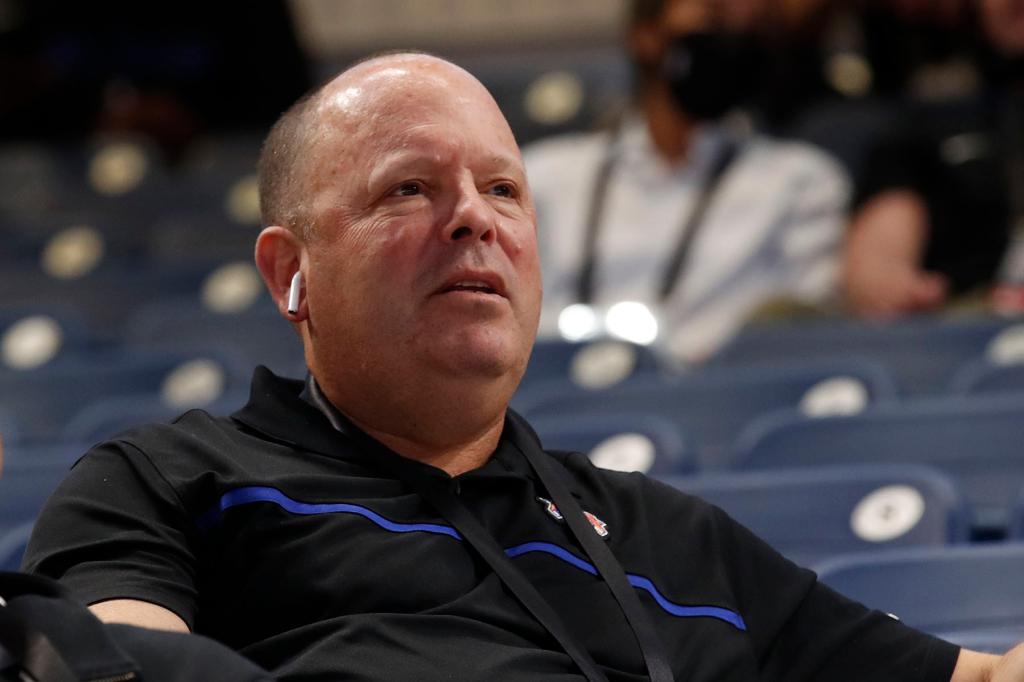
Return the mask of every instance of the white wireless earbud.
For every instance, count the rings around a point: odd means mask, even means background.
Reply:
[[[291,280],[289,291],[287,310],[289,314],[296,314],[298,311],[300,290],[301,290],[301,271],[296,271]]]

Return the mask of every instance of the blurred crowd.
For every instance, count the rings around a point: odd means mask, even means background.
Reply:
[[[690,362],[708,357],[750,318],[814,310],[888,319],[950,306],[970,306],[1013,313],[1024,309],[1024,223],[1024,3],[1019,0],[636,0],[631,4],[626,44],[634,69],[633,105],[603,129],[541,142],[526,149],[526,159],[538,206],[547,289],[542,331],[580,339],[625,322],[644,343],[656,336],[674,356]]]

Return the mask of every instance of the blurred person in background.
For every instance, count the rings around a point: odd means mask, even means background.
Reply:
[[[945,57],[945,70],[919,68],[916,77],[904,79],[905,96],[895,107],[895,124],[883,131],[867,158],[857,192],[856,211],[845,248],[843,288],[847,304],[852,312],[869,317],[887,318],[936,310],[955,301],[974,303],[990,298],[998,310],[1024,310],[1024,251],[1021,247],[1024,223],[1024,3],[1019,0],[970,0],[929,3],[893,0],[893,10],[910,22],[917,20],[939,37],[944,26],[948,36],[934,39],[932,54]]]
[[[813,307],[829,303],[834,295],[849,186],[838,164],[809,146],[773,140],[731,124],[726,115],[751,98],[758,86],[760,70],[767,56],[756,30],[777,25],[782,17],[813,3],[784,3],[771,0],[635,0],[630,7],[629,50],[636,74],[636,106],[609,130],[557,137],[534,144],[524,154],[538,212],[542,260],[546,289],[540,334],[581,337],[587,330],[565,328],[564,309],[582,303],[602,311],[622,301],[641,302],[653,310],[660,323],[659,344],[683,362],[706,359],[764,305],[782,298]]]

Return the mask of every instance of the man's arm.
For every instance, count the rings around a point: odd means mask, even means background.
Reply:
[[[951,682],[1021,682],[1024,678],[1024,643],[1011,650],[1002,657],[986,654],[964,649],[960,652]]]
[[[152,629],[189,633],[190,631],[184,620],[170,610],[152,603],[139,600],[127,599],[115,599],[99,602],[89,606],[89,610],[101,620],[106,623],[116,623],[132,625]]]

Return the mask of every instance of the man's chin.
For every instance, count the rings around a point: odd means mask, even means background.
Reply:
[[[460,338],[447,340],[430,349],[430,353],[434,358],[436,364],[444,368],[449,374],[470,379],[509,380],[518,383],[525,368],[527,351],[522,350],[521,346],[506,339],[484,335],[460,335]]]

